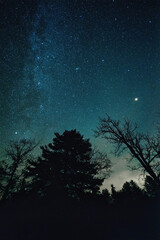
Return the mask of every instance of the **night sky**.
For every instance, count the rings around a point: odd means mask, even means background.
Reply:
[[[92,142],[102,148],[101,141],[94,139],[94,132],[99,122],[98,118],[104,116],[106,112],[114,119],[122,120],[126,117],[139,123],[140,130],[152,132],[157,124],[160,116],[160,22],[160,1],[152,0],[59,0],[30,0],[26,1],[20,0],[0,0],[0,108],[0,141],[1,149],[11,139],[32,138],[40,139],[42,144],[51,142],[54,133],[75,128],[87,138],[91,138]],[[113,167],[128,177],[128,173],[121,164]]]

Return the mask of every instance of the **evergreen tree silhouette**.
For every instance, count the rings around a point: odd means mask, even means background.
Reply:
[[[144,188],[146,193],[149,198],[154,199],[158,197],[160,198],[160,192],[158,184],[156,184],[154,180],[148,175],[147,175],[145,179]]]
[[[99,164],[92,160],[92,150],[91,145],[88,139],[84,139],[80,133],[75,130],[65,131],[61,136],[59,133],[55,133],[55,137],[52,144],[51,143],[46,146],[41,147],[42,151],[42,157],[39,158],[37,162],[32,162],[30,167],[28,169],[28,176],[32,177],[32,181],[31,188],[37,191],[44,196],[45,195],[51,192],[55,194],[65,193],[65,195],[76,198],[80,198],[86,194],[97,194],[102,183],[104,179],[96,176],[98,174]]]
[[[120,192],[121,198],[124,202],[129,202],[138,201],[142,200],[143,196],[143,192],[141,188],[132,180],[130,182],[126,182],[124,183],[122,188]]]

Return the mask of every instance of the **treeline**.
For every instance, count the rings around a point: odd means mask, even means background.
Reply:
[[[89,139],[84,139],[82,135],[74,129],[70,131],[65,131],[61,136],[59,133],[55,133],[55,137],[53,139],[53,143],[48,144],[48,146],[41,146],[42,153],[40,157],[36,158],[32,153],[37,145],[33,141],[24,139],[16,142],[15,141],[11,142],[9,147],[6,149],[7,157],[6,161],[1,161],[0,176],[1,201],[9,200],[22,194],[22,195],[31,196],[37,198],[45,198],[61,196],[72,198],[79,200],[91,195],[96,195],[100,193],[100,188],[105,178],[110,175],[111,169],[111,163],[106,154],[103,154],[96,150],[92,149]]]
[[[82,135],[74,129],[70,131],[65,131],[61,136],[59,133],[55,133],[55,137],[53,139],[53,143],[40,147],[42,152],[41,156],[37,157],[33,156],[33,151],[38,145],[34,141],[25,139],[11,142],[9,146],[6,150],[6,160],[1,161],[0,170],[0,180],[1,202],[8,201],[21,195],[28,197],[40,199],[41,198],[58,197],[65,197],[74,199],[78,201],[87,198],[105,196],[106,200],[108,199],[108,203],[112,203],[116,201],[131,196],[131,199],[147,197],[152,199],[158,197],[159,191],[159,186],[151,176],[147,175],[145,180],[144,189],[140,189],[136,183],[132,181],[125,183],[120,191],[116,191],[114,186],[111,184],[111,194],[106,188],[100,192],[100,188],[106,178],[110,176],[111,172],[111,162],[107,155],[97,150],[93,150],[89,139],[84,139]]]
[[[133,181],[124,183],[122,189],[117,191],[112,184],[110,190],[106,189],[100,190],[105,179],[111,175],[111,162],[105,154],[93,149],[89,140],[84,138],[77,130],[66,131],[62,134],[56,133],[53,139],[53,142],[45,146],[41,146],[41,156],[37,157],[33,154],[38,146],[34,141],[25,139],[11,142],[6,151],[7,156],[6,160],[1,161],[0,172],[0,183],[1,199],[0,204],[1,224],[0,233],[3,239],[87,239],[128,239],[132,240],[149,239],[159,239],[158,220],[159,222],[159,198],[158,163],[157,156],[153,157],[154,153],[152,147],[157,147],[155,140],[150,139],[144,135],[137,135],[127,122],[122,132],[119,123],[110,119],[108,130],[111,130],[114,136],[109,132],[110,140],[118,145],[117,151],[126,144],[132,152],[132,158],[137,157],[145,160],[150,170],[152,161],[148,162],[147,158],[151,160],[156,160],[157,172],[155,179],[151,171],[145,179],[144,188],[142,189]],[[108,134],[106,127],[107,122],[102,121],[96,134]],[[144,144],[146,140],[150,145],[145,145],[150,157],[142,147],[142,143]],[[142,151],[137,155],[134,156],[133,150],[139,152],[138,147]],[[119,137],[118,134],[123,134],[124,139]]]

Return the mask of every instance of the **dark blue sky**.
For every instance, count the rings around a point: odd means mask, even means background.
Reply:
[[[122,120],[126,117],[137,122],[142,130],[152,132],[159,119],[160,88],[160,21],[159,16],[160,2],[153,0],[105,0],[44,1],[28,1],[0,0],[0,7],[0,80],[1,84],[0,105],[1,114],[0,119],[0,140],[2,144],[10,139],[28,137],[41,139],[42,143],[50,142],[55,131],[62,133],[65,129],[77,129],[86,137],[93,138],[93,130],[97,125],[99,116],[103,117],[107,113],[113,118]],[[133,101],[137,97],[139,101]]]

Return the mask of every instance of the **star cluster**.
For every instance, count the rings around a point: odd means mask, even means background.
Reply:
[[[1,24],[0,63],[0,78],[1,84],[0,107],[1,111],[0,122],[0,140],[2,144],[10,139],[28,137],[40,139],[43,143],[51,140],[55,131],[62,131],[75,128],[87,137],[93,137],[93,130],[97,125],[99,116],[103,116],[106,112],[116,119],[128,118],[139,123],[139,125],[144,131],[152,129],[158,120],[160,96],[159,91],[159,67],[160,63],[159,44],[159,10],[160,4],[156,1],[147,0],[137,1],[127,0],[121,1],[117,0],[99,1],[44,1],[2,1],[0,9]]]

